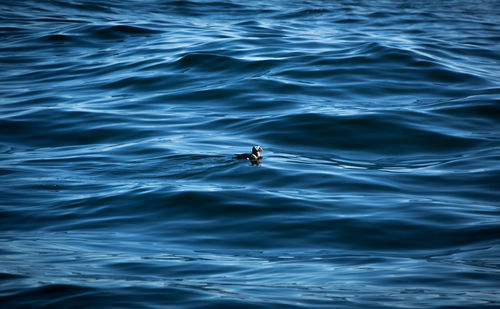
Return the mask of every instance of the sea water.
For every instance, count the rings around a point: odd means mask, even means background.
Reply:
[[[500,304],[500,224],[499,220],[500,174],[500,7],[497,1],[295,0],[244,1],[94,0],[48,1],[1,1],[0,8],[0,302],[1,308],[498,308]],[[255,144],[264,149],[258,163],[233,159],[234,153],[249,153]]]

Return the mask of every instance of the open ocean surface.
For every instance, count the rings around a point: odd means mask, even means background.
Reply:
[[[355,0],[327,1],[253,1],[85,0],[37,1],[0,1],[0,308],[500,308],[500,6],[498,1],[383,1]],[[236,153],[249,152],[254,144],[265,149],[259,166],[232,157]]]

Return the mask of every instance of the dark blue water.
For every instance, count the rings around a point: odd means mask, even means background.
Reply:
[[[371,1],[365,0],[311,1],[138,1],[32,1],[1,1],[0,10],[0,300],[1,308],[493,308],[500,307],[500,7],[497,1]],[[265,149],[260,163],[232,159],[234,153],[250,152],[254,144]]]

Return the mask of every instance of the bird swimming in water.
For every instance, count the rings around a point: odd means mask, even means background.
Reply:
[[[263,152],[263,150],[260,146],[256,145],[257,146],[253,146],[251,154],[236,154],[234,158],[237,159],[244,159],[252,161],[257,161],[260,157],[261,159],[260,152]]]

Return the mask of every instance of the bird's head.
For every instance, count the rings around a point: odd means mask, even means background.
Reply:
[[[259,146],[257,145],[253,147],[252,150],[252,154],[256,155],[257,157],[261,157],[260,156],[259,152],[263,152],[263,149]]]

